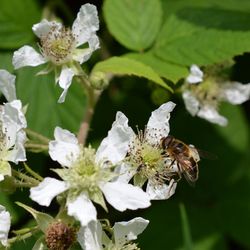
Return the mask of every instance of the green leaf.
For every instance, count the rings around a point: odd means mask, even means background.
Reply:
[[[182,230],[184,242],[185,250],[193,250],[193,246],[191,234],[189,224],[187,215],[185,207],[183,203],[181,203],[179,207],[180,207],[181,222],[182,226]]]
[[[111,73],[117,75],[133,75],[146,78],[171,91],[171,89],[160,77],[152,68],[142,63],[135,60],[126,58],[118,57],[113,57],[104,61],[97,63],[93,69],[91,74],[95,74],[97,72]]]
[[[150,52],[142,54],[138,53],[130,53],[125,55],[125,57],[137,60],[151,67],[162,77],[163,77],[175,83],[176,83],[179,79],[184,78],[189,74],[189,72],[187,68],[176,64],[165,61],[160,58],[156,56],[151,52]]]
[[[46,246],[45,241],[45,237],[43,236],[39,238],[36,242],[32,249],[33,250],[47,250],[48,248]]]
[[[226,60],[231,59],[233,56],[238,55],[250,50],[250,45],[249,41],[250,37],[250,27],[245,25],[247,18],[246,18],[236,25],[231,22],[230,20],[235,18],[236,13],[232,11],[219,11],[218,9],[200,8],[188,8],[179,11],[167,19],[161,31],[157,41],[157,44],[154,50],[157,56],[166,61],[183,65],[189,65],[193,64],[206,65],[220,62]],[[250,15],[248,15],[248,24],[250,21]],[[217,19],[213,14],[215,12]]]
[[[65,103],[61,104],[56,103],[62,90],[58,85],[56,86],[53,72],[47,75],[43,75],[35,76],[39,69],[35,68],[25,68],[18,71],[17,84],[17,95],[22,101],[24,105],[28,104],[28,109],[26,115],[28,123],[28,127],[48,137],[52,137],[56,126],[60,126],[73,132],[77,132],[79,127],[80,122],[84,114],[84,108],[86,101],[83,91],[80,85],[74,82],[72,84],[67,95]]]
[[[150,47],[154,41],[159,30],[161,24],[162,16],[161,4],[159,0],[138,0],[140,1],[130,0],[123,1],[117,0],[106,0],[103,7],[105,19],[110,32],[121,44],[130,49],[140,51],[144,50]]]
[[[12,1],[6,0],[1,0],[0,17],[0,48],[8,49],[13,48],[17,48],[25,44],[30,42],[34,36],[32,30],[32,25],[38,22],[41,15],[38,9],[37,2],[33,0],[10,0]]]
[[[37,211],[34,209],[20,202],[16,202],[17,205],[23,208],[27,211],[33,216],[37,223],[37,224],[41,230],[45,233],[47,231],[48,227],[54,220],[54,218],[49,215],[48,214]]]
[[[228,124],[226,128],[217,126],[215,128],[216,130],[220,135],[222,137],[226,140],[229,145],[236,149],[236,150],[245,154],[247,149],[249,145],[250,139],[249,141],[250,135],[247,122],[242,107],[240,106],[233,105],[228,103],[224,103],[224,104],[220,106],[220,113],[224,116],[228,118]]]

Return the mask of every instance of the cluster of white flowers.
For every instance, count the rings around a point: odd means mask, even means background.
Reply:
[[[104,221],[97,217],[96,203],[108,212],[106,202],[118,211],[133,210],[145,208],[151,206],[151,200],[164,200],[170,198],[175,192],[178,177],[185,171],[180,168],[178,161],[169,154],[163,144],[164,139],[169,138],[170,127],[169,123],[170,115],[175,107],[174,102],[167,102],[152,112],[145,129],[135,133],[128,123],[128,119],[122,112],[118,112],[107,137],[103,139],[97,150],[80,144],[76,136],[67,130],[57,127],[54,131],[54,140],[49,142],[49,154],[52,160],[57,161],[62,168],[52,169],[61,179],[46,177],[41,182],[37,175],[32,175],[35,181],[30,189],[30,198],[42,206],[50,206],[53,199],[57,197],[62,207],[58,217],[49,226],[45,234],[49,235],[48,240],[43,236],[43,246],[58,243],[54,239],[54,234],[61,241],[66,231],[71,233],[65,248],[56,247],[52,249],[66,249],[77,241],[84,250],[138,250],[138,246],[133,242],[139,234],[143,232],[150,221],[138,217],[126,222],[117,222],[112,226],[108,225],[108,233]],[[96,7],[90,4],[86,4],[81,7],[76,19],[72,25],[72,29],[66,28],[59,22],[43,20],[31,28],[40,40],[40,53],[31,47],[26,45],[15,52],[13,58],[13,64],[16,69],[26,66],[37,66],[48,62],[48,68],[38,74],[45,74],[55,70],[56,80],[63,91],[58,101],[63,103],[74,76],[79,76],[83,74],[80,65],[88,60],[93,52],[99,48],[99,40],[96,33],[99,28],[99,22]],[[227,101],[233,104],[240,104],[249,99],[250,95],[250,84],[243,84],[236,82],[226,82],[221,84],[210,78],[206,78],[198,66],[192,65],[191,72],[183,86],[183,97],[187,110],[194,116],[196,115],[209,121],[223,126],[227,124],[227,119],[218,113],[218,104],[222,101]],[[11,175],[11,166],[9,162],[17,163],[26,160],[24,145],[26,138],[25,129],[27,125],[21,101],[16,98],[15,76],[4,70],[0,70],[0,88],[7,101],[0,108],[0,181],[3,181],[6,175]],[[10,215],[4,207],[0,205],[0,246],[7,246],[10,227]],[[66,211],[65,215],[73,225],[67,226],[60,215]],[[197,155],[193,160],[196,164],[200,160],[197,150],[193,147]],[[190,166],[192,171],[198,171],[196,166]],[[179,140],[181,146],[186,145]],[[60,232],[60,237],[55,234]],[[198,179],[198,173],[194,179]]]
[[[187,84],[184,86],[184,90],[182,94],[186,108],[191,115],[200,117],[211,122],[222,126],[226,126],[228,122],[226,118],[218,113],[218,108],[219,104],[224,101],[236,105],[241,104],[246,101],[250,99],[250,83],[246,84],[243,84],[239,82],[231,82],[229,81],[219,82],[215,79],[203,76],[205,75],[197,65],[192,65],[190,69],[190,75],[186,79]]]
[[[23,129],[27,126],[25,117],[22,109],[22,105],[21,101],[16,99],[15,80],[15,76],[11,74],[5,70],[0,70],[0,90],[4,95],[7,101],[7,102],[0,106],[0,156],[0,181],[2,181],[5,175],[11,175],[11,168],[9,162],[13,162],[17,164],[20,161],[26,161],[26,156],[24,146],[26,139],[26,135]]]

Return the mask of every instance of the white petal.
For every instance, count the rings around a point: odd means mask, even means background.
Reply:
[[[0,174],[0,183],[3,179],[4,181],[4,175],[2,174]]]
[[[67,201],[68,215],[72,216],[79,221],[80,221],[82,227],[87,226],[88,223],[94,220],[94,221],[97,220],[97,213],[95,208],[93,204],[89,198],[83,193],[82,194],[78,196],[75,200],[72,201],[68,199]]]
[[[106,183],[100,187],[103,192],[106,199],[113,207],[119,211],[125,211],[126,209],[130,209],[135,210],[141,208],[145,208],[150,206],[150,201],[149,197],[143,190],[138,187],[134,186],[130,184],[123,183],[116,181],[117,182],[112,182]]]
[[[196,97],[189,91],[184,91],[182,95],[184,102],[186,108],[189,113],[193,116],[195,116],[198,112],[200,104],[200,103]]]
[[[11,221],[9,212],[5,210],[5,208],[4,207],[0,205],[0,242],[1,242],[3,246],[7,246],[8,233],[9,233]]]
[[[8,72],[9,71],[4,70],[0,70],[0,89],[2,93],[3,93],[8,102],[15,100],[16,98],[16,93],[15,82],[16,76],[13,75]]]
[[[77,139],[74,134],[71,133],[67,130],[63,129],[59,127],[56,127],[54,132],[55,140],[49,142],[49,152],[50,156],[54,161],[58,161],[62,166],[65,166],[70,167],[77,159],[80,153],[80,148]]]
[[[127,222],[119,222],[115,223],[113,228],[114,232],[115,243],[117,246],[121,245],[125,242],[127,241],[136,240],[138,235],[142,233],[148,225],[149,221],[144,219],[140,217],[137,217]]]
[[[222,126],[226,126],[228,122],[226,118],[220,115],[216,109],[214,107],[210,106],[203,106],[199,111],[197,114],[197,116],[198,116],[209,121],[209,122],[217,124]]]
[[[250,99],[250,83],[246,84],[242,84],[238,82],[229,82],[222,85],[222,90],[221,95],[222,93],[222,98],[231,103],[232,104],[241,104],[246,101]]]
[[[117,173],[118,175],[119,176],[115,177],[115,181],[124,182],[124,183],[128,183],[131,179],[136,173],[136,168],[131,167],[130,165],[125,163],[122,163],[120,164],[116,167],[114,171],[116,175]]]
[[[159,108],[152,112],[147,125],[147,129],[146,133],[147,141],[149,141],[153,144],[155,144],[159,143],[159,142],[162,137],[166,137],[169,133],[170,128],[169,127],[170,112],[174,109],[175,105],[173,102],[168,102],[166,103],[161,105]]]
[[[3,109],[2,122],[3,120],[3,129],[8,129],[9,124],[15,124],[15,125],[18,131],[19,130],[27,127],[27,122],[22,110],[22,104],[20,100],[14,100],[14,101],[7,103],[4,104]]]
[[[84,250],[99,250],[103,249],[102,246],[102,227],[99,221],[92,221],[88,223],[86,227],[81,227],[77,235],[77,238],[79,243]]]
[[[97,10],[95,6],[90,4],[84,4],[86,5],[82,5],[77,15],[77,17],[73,24],[72,29],[72,31],[76,39],[77,45],[78,46],[82,44],[87,42],[91,37],[99,28],[99,22]]]
[[[33,25],[32,29],[35,34],[40,38],[47,36],[47,35],[51,29],[52,27],[58,29],[56,30],[61,29],[62,25],[63,24],[53,21],[50,22],[45,19],[42,20],[42,21],[38,23]]]
[[[26,140],[26,136],[25,132],[21,130],[22,131],[18,131],[15,136],[15,141],[12,149],[11,149],[6,157],[6,160],[11,161],[17,164],[20,161],[26,161],[26,154],[24,144]]]
[[[177,183],[172,179],[168,185],[166,184],[156,186],[150,182],[148,183],[146,191],[149,195],[151,200],[164,200],[170,198],[175,192],[175,188],[176,190]]]
[[[43,206],[49,206],[54,197],[55,197],[59,194],[67,190],[68,189],[68,185],[63,181],[59,181],[59,180],[53,178],[47,177],[37,186],[30,189],[30,198],[35,201],[39,204]]]
[[[130,141],[131,141],[134,136],[134,132],[133,131],[128,125],[128,120],[126,116],[121,112],[117,112],[116,116],[116,120],[113,122],[111,130],[108,133],[108,137],[104,138],[99,147],[96,154],[96,158],[97,162],[106,161],[110,161],[114,164],[124,159],[128,151]]]
[[[58,103],[61,103],[65,101],[65,99],[68,89],[70,86],[72,82],[72,79],[74,75],[74,71],[71,68],[63,67],[61,73],[59,77],[59,86],[64,90],[59,98]]]
[[[15,51],[13,56],[12,63],[15,69],[18,69],[25,66],[37,66],[45,63],[48,61],[42,55],[35,51],[32,47],[28,46],[24,46],[19,49],[20,50]]]
[[[73,60],[77,61],[81,64],[87,61],[91,56],[93,52],[99,48],[99,41],[98,37],[94,34],[88,41],[89,48],[79,49],[75,49],[73,53]]]
[[[187,82],[191,84],[193,84],[198,83],[203,81],[203,73],[197,65],[192,65],[190,69],[190,73],[189,75],[186,79]]]

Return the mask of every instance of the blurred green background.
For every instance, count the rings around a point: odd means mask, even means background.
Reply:
[[[143,250],[162,249],[240,250],[250,249],[250,158],[249,143],[250,101],[241,106],[233,106],[225,103],[220,106],[221,113],[229,119],[229,125],[225,128],[210,124],[203,120],[191,117],[185,109],[183,102],[178,93],[173,94],[148,79],[125,75],[112,78],[111,84],[103,93],[98,103],[91,127],[88,142],[95,146],[105,137],[114,119],[116,111],[120,110],[126,114],[132,127],[138,126],[143,129],[152,111],[165,101],[172,100],[177,104],[170,121],[171,134],[189,144],[189,143],[217,155],[217,160],[200,160],[200,178],[194,187],[189,186],[184,179],[178,183],[175,195],[166,201],[154,201],[149,209],[133,212],[119,213],[110,209],[109,218],[114,221],[126,220],[138,215],[150,220],[149,226],[139,239],[139,245]],[[121,56],[134,59],[148,66],[174,89],[188,73],[188,69],[191,64],[208,65],[222,62],[233,59],[235,63],[230,78],[245,83],[250,82],[250,0],[206,0],[107,0],[105,1],[88,1],[98,6],[100,21],[100,29],[98,33],[101,40],[101,47],[84,67],[87,72],[91,70],[95,63],[113,56]],[[55,86],[53,73],[45,76],[34,76],[41,68],[25,68],[15,72],[11,64],[13,51],[26,44],[35,45],[37,41],[31,30],[33,24],[39,22],[41,18],[55,15],[62,19],[67,26],[71,25],[80,7],[86,1],[54,0],[0,0],[0,67],[16,74],[18,96],[28,107],[27,116],[29,128],[52,138],[54,127],[59,126],[77,132],[84,112],[85,98],[76,82],[72,84],[65,103],[58,105],[57,100],[61,90]],[[55,213],[57,208],[56,202],[48,209],[39,207],[28,199],[27,189],[10,195],[1,192],[0,201],[12,214],[13,229],[18,229],[30,223],[32,217],[13,202],[20,201],[29,204],[42,211]],[[46,155],[28,153],[28,164],[44,176],[52,174],[49,170],[54,164]],[[32,249],[35,238],[13,246],[13,249]],[[108,216],[100,210],[102,216]],[[127,75],[134,74],[128,70]]]

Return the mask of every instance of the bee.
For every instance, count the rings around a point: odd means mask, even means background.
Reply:
[[[178,170],[177,172],[179,177],[178,181],[181,178],[182,173],[190,185],[194,184],[198,179],[199,173],[198,162],[200,158],[198,151],[193,145],[188,145],[183,142],[180,140],[174,138],[174,137],[170,135],[161,139],[161,145],[164,151],[163,156],[169,157],[172,161],[169,167],[171,167],[175,162],[177,165]]]

